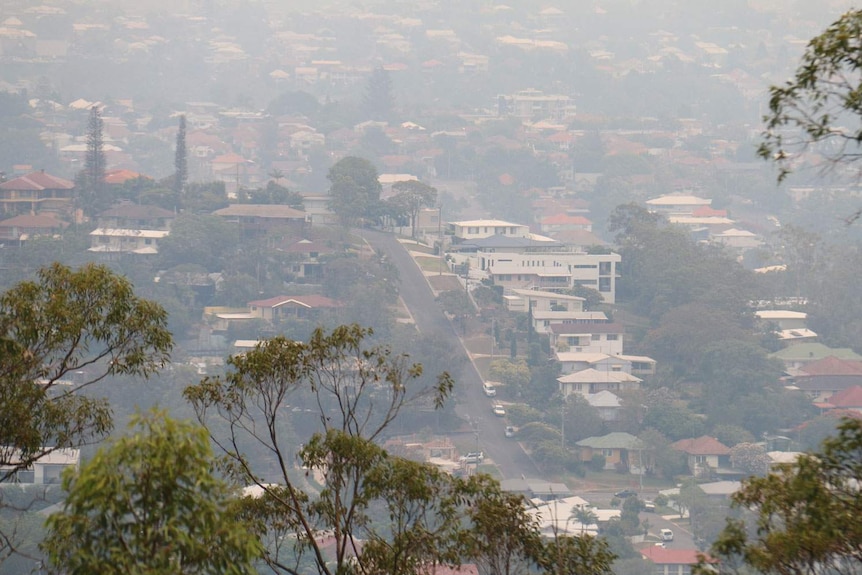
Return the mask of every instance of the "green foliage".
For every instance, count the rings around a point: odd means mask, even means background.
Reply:
[[[22,282],[0,296],[0,398],[0,445],[5,446],[1,455],[4,477],[29,466],[42,455],[59,448],[76,447],[102,437],[111,429],[110,409],[105,401],[84,396],[75,392],[110,375],[150,375],[167,363],[172,346],[172,338],[166,328],[167,314],[158,304],[135,297],[131,284],[105,267],[91,264],[76,270],[56,264],[40,271],[35,281]]]
[[[175,167],[173,187],[174,192],[179,195],[183,192],[187,184],[188,178],[188,162],[186,144],[186,119],[185,115],[181,115],[179,119],[178,130],[176,140],[174,166]]]
[[[255,573],[252,564],[261,551],[259,542],[238,517],[236,501],[228,485],[214,475],[212,467],[214,462],[206,431],[202,428],[171,419],[163,412],[156,411],[133,418],[133,434],[117,439],[101,450],[77,472],[73,470],[64,476],[64,487],[69,493],[62,510],[48,518],[49,534],[43,545],[55,573],[80,574],[155,574],[186,573],[241,575]]]
[[[239,203],[258,204],[286,205],[303,211],[303,196],[299,193],[290,191],[288,188],[279,184],[275,181],[270,180],[264,188],[260,189],[243,189],[239,191]]]
[[[164,269],[184,264],[196,264],[204,267],[208,271],[213,272],[222,271],[224,259],[236,249],[239,239],[239,233],[236,226],[217,216],[182,214],[175,219],[171,229],[171,234],[160,241],[159,252],[160,266]]]
[[[369,77],[363,101],[363,110],[366,115],[366,119],[381,121],[389,120],[393,112],[395,102],[393,94],[392,81],[388,71],[379,66],[374,69]]]
[[[698,437],[704,433],[704,420],[685,408],[677,405],[664,404],[650,407],[647,411],[643,422],[644,428],[652,428],[658,431],[673,441],[685,438]]]
[[[859,145],[862,140],[862,85],[858,76],[862,67],[862,10],[851,10],[844,14],[822,33],[811,40],[792,79],[782,85],[770,87],[769,111],[764,118],[766,125],[758,152],[760,157],[776,163],[779,167],[778,182],[786,178],[799,155],[815,144],[817,153],[834,165],[855,161],[860,156]]]
[[[862,494],[858,488],[862,477],[862,420],[843,420],[838,435],[826,440],[819,451],[799,458],[795,465],[787,465],[767,476],[749,478],[732,498],[736,508],[752,510],[753,518],[730,519],[709,553],[720,560],[719,569],[725,571],[744,566],[762,573],[817,574],[827,565],[837,573],[853,573],[858,571],[862,541],[862,526],[858,519],[862,510]],[[711,567],[702,562],[698,571],[702,573]]]
[[[754,435],[745,429],[739,426],[723,424],[724,425],[718,425],[711,430],[711,435],[724,445],[733,446],[742,443],[753,443],[755,439]]]
[[[436,298],[443,311],[456,317],[475,313],[475,307],[465,291],[459,289],[457,290],[447,290],[440,293]]]
[[[730,460],[733,467],[743,471],[750,475],[764,475],[769,471],[770,459],[763,446],[752,443],[740,443],[733,446],[730,453]]]
[[[567,575],[573,573],[581,575],[611,575],[611,565],[616,557],[609,549],[606,542],[588,535],[583,535],[576,537],[559,536],[548,542],[543,556],[539,562],[540,567],[546,574],[561,575]]]
[[[401,214],[409,218],[411,229],[412,237],[416,237],[416,222],[419,211],[425,207],[431,207],[435,205],[437,197],[437,189],[416,180],[394,183],[392,189],[395,195],[388,200],[396,215]]]
[[[366,159],[348,155],[330,168],[327,178],[330,182],[330,208],[336,215],[344,226],[351,226],[359,223],[376,221],[380,211],[380,196],[382,189],[376,168]]]
[[[522,389],[527,386],[530,380],[530,370],[526,363],[522,360],[513,360],[505,358],[493,360],[489,367],[489,375],[491,380],[498,381],[513,389]]]
[[[596,472],[600,472],[604,470],[606,462],[606,457],[600,453],[594,453],[589,463],[590,470]]]

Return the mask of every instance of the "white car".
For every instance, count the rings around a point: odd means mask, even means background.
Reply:
[[[465,464],[477,464],[481,463],[484,459],[484,453],[480,451],[481,452],[471,452],[459,458],[459,461]]]
[[[496,404],[492,406],[492,411],[495,416],[501,417],[505,417],[506,413],[505,408],[500,404]]]
[[[488,397],[495,397],[496,395],[496,390],[494,386],[487,383],[483,383],[483,388],[484,394]]]
[[[663,542],[672,542],[674,537],[673,531],[669,529],[660,529],[660,537]]]

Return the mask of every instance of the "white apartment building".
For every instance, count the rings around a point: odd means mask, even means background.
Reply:
[[[497,235],[509,237],[526,238],[530,236],[529,226],[500,220],[474,220],[451,222],[447,224],[448,231],[453,235],[455,244],[465,240],[469,240],[485,238]]]

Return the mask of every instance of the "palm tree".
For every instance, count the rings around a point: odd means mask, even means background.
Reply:
[[[598,517],[594,510],[585,506],[579,506],[573,510],[569,518],[570,520],[574,520],[579,522],[581,526],[581,535],[583,535],[587,525],[597,524]]]
[[[274,179],[276,184],[280,185],[280,180],[285,177],[285,174],[280,170],[276,168],[271,170],[268,174],[270,178]]]

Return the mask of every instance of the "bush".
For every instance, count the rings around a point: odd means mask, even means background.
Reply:
[[[593,454],[589,465],[591,470],[595,472],[599,472],[604,470],[606,462],[606,457],[599,453]]]

